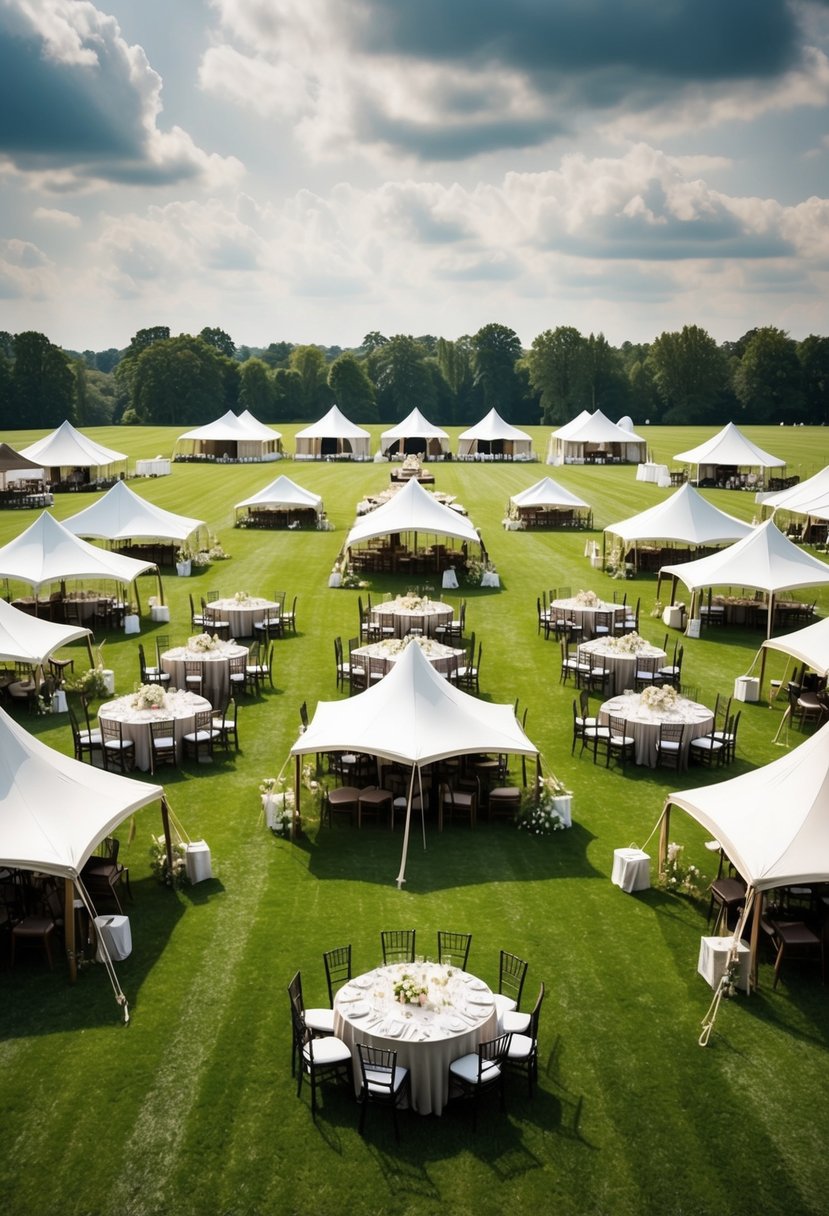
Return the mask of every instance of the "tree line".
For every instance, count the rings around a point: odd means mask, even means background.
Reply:
[[[513,329],[492,322],[471,335],[452,340],[431,336],[367,334],[357,349],[277,342],[265,348],[239,347],[221,328],[205,328],[197,335],[173,335],[165,325],[139,330],[124,350],[65,351],[38,332],[0,333],[0,428],[49,428],[67,419],[79,425],[201,425],[229,410],[249,409],[259,420],[272,423],[316,420],[335,403],[355,423],[396,422],[416,406],[435,423],[471,426],[494,406],[506,421],[521,425],[562,424],[583,410],[600,409],[614,420],[626,414],[637,424],[721,424],[729,420],[750,424],[823,424],[829,420],[829,338],[812,335],[799,342],[773,326],[752,329],[735,342],[717,343],[701,326],[660,334],[652,343],[611,346],[601,333],[585,336],[571,326],[542,331],[525,350]]]

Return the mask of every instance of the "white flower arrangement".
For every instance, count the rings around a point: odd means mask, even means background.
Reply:
[[[667,711],[673,710],[676,706],[679,695],[674,687],[667,685],[658,686],[654,685],[644,689],[641,695],[641,704],[652,710]]]
[[[408,973],[404,973],[393,985],[395,1000],[402,1004],[408,1004],[425,1006],[428,999],[428,988]]]
[[[607,646],[609,650],[621,654],[626,654],[631,655],[636,654],[647,647],[648,642],[636,632],[632,632],[621,636],[607,639]]]
[[[580,590],[575,597],[575,602],[580,606],[596,608],[601,601],[594,591],[590,590]]]
[[[247,605],[250,601],[251,597],[247,591],[238,591],[233,595],[234,602],[240,605]]]
[[[425,606],[429,604],[429,599],[416,594],[411,593],[404,596],[397,597],[397,603],[403,610],[416,612],[422,610]]]
[[[133,708],[140,709],[162,709],[166,703],[166,694],[162,685],[152,684],[142,684],[137,687],[131,701]]]
[[[692,864],[685,866],[683,858],[684,846],[674,842],[669,842],[667,852],[666,865],[659,877],[659,885],[665,889],[676,893],[697,897],[701,895],[707,881],[699,868]]]
[[[535,789],[525,791],[518,814],[517,826],[533,835],[547,835],[553,832],[565,829],[568,825],[557,802],[561,798],[572,797],[571,793],[557,777],[550,776],[538,779]]]
[[[188,639],[187,649],[193,652],[204,653],[212,651],[218,648],[221,644],[221,639],[215,634],[211,636],[208,632],[204,632],[193,636]]]

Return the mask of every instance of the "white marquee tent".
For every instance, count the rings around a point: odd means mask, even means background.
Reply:
[[[382,681],[346,701],[320,702],[308,727],[290,750],[297,759],[297,776],[302,755],[336,751],[366,753],[390,761],[413,766],[400,871],[397,880],[399,886],[404,882],[411,816],[411,799],[415,778],[421,767],[453,756],[486,752],[511,755],[538,756],[537,750],[518,723],[512,705],[489,704],[458,689],[432,667],[419,645],[409,645]]]
[[[157,539],[184,541],[195,532],[206,527],[204,521],[169,512],[139,496],[124,482],[119,481],[96,502],[82,511],[64,520],[63,525],[69,532],[80,537],[118,541]]]
[[[46,584],[74,579],[108,579],[124,585],[131,585],[141,574],[153,570],[158,577],[159,592],[164,596],[156,563],[132,558],[105,550],[90,544],[70,532],[48,512],[44,511],[25,531],[0,549],[0,578],[14,579],[32,586],[36,590]]]
[[[64,421],[55,431],[23,449],[20,454],[52,473],[46,480],[57,481],[62,480],[65,473],[73,469],[83,469],[96,470],[98,475],[112,474],[114,465],[126,464],[127,456],[123,453],[104,447],[78,431],[70,422]]]
[[[86,627],[57,624],[22,612],[4,600],[0,598],[0,660],[43,665],[50,655],[62,647],[80,639],[86,639],[88,646],[92,631]],[[94,665],[90,647],[90,666]]]
[[[584,412],[557,430],[550,436],[547,459],[548,464],[582,463],[594,461],[608,461],[628,463],[640,463],[646,460],[647,442],[635,433],[621,428],[597,409],[592,415]]]
[[[320,496],[298,485],[285,475],[280,475],[257,493],[235,505],[238,520],[239,511],[247,511],[248,515],[255,515],[261,512],[284,512],[288,514],[313,511],[317,518],[322,514],[323,500]]]
[[[518,518],[532,516],[541,511],[572,517],[575,512],[586,512],[589,517],[592,513],[588,503],[553,479],[545,476],[528,488],[510,497],[510,507]]]
[[[510,460],[534,460],[531,437],[525,432],[506,422],[494,408],[474,426],[461,433],[458,438],[458,458],[462,460],[486,457],[497,457]]]
[[[263,462],[276,460],[281,457],[281,433],[267,427],[256,419],[247,411],[238,417],[229,409],[223,416],[205,425],[181,434],[177,439],[174,448],[174,458],[181,444],[187,453],[195,458],[221,462]]]
[[[771,633],[775,597],[781,591],[829,584],[829,565],[801,549],[790,541],[777,529],[772,520],[767,520],[738,542],[716,553],[689,563],[662,566],[657,585],[657,597],[659,597],[661,579],[669,575],[673,580],[674,588],[678,579],[695,595],[701,589],[713,586],[733,585],[761,590],[768,594],[768,617],[767,636]]]
[[[674,459],[697,467],[697,481],[715,479],[717,467],[738,468],[776,468],[784,466],[786,462],[764,451],[747,438],[733,423],[729,422],[722,430],[701,445],[675,455]]]
[[[757,499],[765,516],[767,508],[771,508],[773,518],[778,510],[805,517],[800,538],[807,541],[813,537],[812,520],[818,520],[822,522],[829,520],[829,465],[807,480],[773,493],[758,493]]]
[[[764,650],[773,649],[791,656],[797,661],[801,662],[821,676],[829,676],[829,617],[819,620],[803,628],[779,637],[765,639],[762,644]]]
[[[688,482],[652,507],[628,519],[606,526],[603,533],[620,537],[626,550],[640,542],[658,540],[685,544],[690,546],[728,544],[748,536],[753,530],[750,525],[718,509],[706,499]]]
[[[357,521],[348,534],[345,544],[345,549],[377,537],[406,533],[447,536],[480,545],[481,541],[477,531],[468,518],[445,506],[419,484],[417,478],[411,478],[390,500]]]
[[[424,454],[428,459],[445,455],[449,450],[448,433],[428,421],[416,407],[397,425],[381,434],[381,454],[386,455]]]
[[[342,414],[336,404],[321,419],[297,432],[295,438],[295,460],[325,459],[330,457],[371,460],[370,444],[371,440],[370,432],[352,422]]]

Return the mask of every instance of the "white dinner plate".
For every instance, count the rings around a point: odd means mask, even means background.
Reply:
[[[402,1033],[404,1029],[404,1024],[400,1022],[397,1021],[389,1023],[382,1032],[385,1036],[395,1038],[399,1037]]]
[[[468,997],[468,1003],[477,1006],[491,1006],[494,1002],[493,997],[490,995],[473,994]]]
[[[366,989],[370,987],[373,981],[370,977],[362,976],[351,981],[352,985],[361,989]]]
[[[338,996],[338,1001],[341,1003],[348,1003],[360,1000],[362,999],[362,995],[358,992],[347,988],[340,989]]]
[[[356,1003],[355,1003],[348,1009],[348,1018],[360,1018],[368,1014],[370,1007],[366,1002],[361,1001]]]
[[[441,1024],[442,1028],[450,1032],[455,1033],[462,1031],[464,1028],[464,1024],[458,1017],[447,1017],[441,1020]]]
[[[478,991],[482,992],[487,990],[487,985],[482,981],[478,979],[474,979],[469,982],[470,988],[474,991]]]

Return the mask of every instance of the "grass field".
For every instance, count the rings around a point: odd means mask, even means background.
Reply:
[[[206,769],[163,770],[171,808],[190,836],[210,843],[215,879],[171,894],[151,878],[148,848],[160,819],[154,806],[137,815],[133,842],[122,832],[122,856],[131,870],[133,954],[117,967],[133,1016],[123,1028],[103,968],[89,968],[71,988],[61,967],[50,973],[36,954],[0,974],[0,1108],[6,1148],[0,1159],[0,1194],[8,1216],[134,1216],[159,1213],[264,1216],[271,1214],[470,1213],[746,1214],[823,1213],[829,1180],[824,1137],[829,1118],[827,998],[813,967],[788,966],[776,992],[764,957],[758,993],[725,1003],[708,1049],[696,1043],[712,993],[695,971],[707,905],[653,890],[627,897],[609,882],[614,848],[648,839],[669,791],[723,778],[723,771],[608,770],[570,755],[572,686],[560,686],[558,648],[536,633],[536,595],[558,584],[610,593],[619,586],[584,560],[585,533],[505,533],[500,522],[510,495],[548,472],[591,502],[597,531],[660,500],[665,492],[635,481],[635,469],[435,464],[436,487],[457,495],[482,533],[503,582],[501,591],[466,589],[468,624],[483,644],[482,695],[528,707],[527,731],[552,769],[575,791],[573,830],[537,840],[506,826],[455,827],[411,847],[405,890],[395,888],[402,835],[376,829],[320,828],[313,810],[297,844],[272,837],[261,822],[258,782],[279,771],[298,732],[300,703],[335,698],[333,638],[356,633],[357,594],[326,585],[361,495],[386,483],[386,465],[286,464],[280,466],[174,467],[173,476],[131,485],[164,508],[203,518],[231,556],[188,579],[164,578],[172,625],[141,624],[145,646],[159,629],[182,642],[190,631],[188,597],[211,590],[298,594],[299,632],[276,643],[276,689],[241,705],[241,752]],[[473,932],[470,968],[495,984],[501,947],[530,960],[525,1006],[543,979],[549,993],[541,1021],[541,1084],[530,1101],[520,1078],[509,1087],[507,1117],[487,1106],[474,1137],[467,1109],[450,1107],[441,1119],[404,1116],[399,1146],[389,1126],[369,1118],[367,1138],[358,1137],[356,1105],[342,1089],[326,1088],[316,1126],[291,1081],[287,980],[301,967],[308,1003],[326,1002],[321,951],[351,941],[357,971],[378,962],[380,928],[417,925],[420,950],[432,952],[439,927]],[[233,529],[234,505],[281,471],[322,495],[334,532],[260,533]],[[686,640],[684,677],[709,704],[749,668],[760,639],[748,630],[729,629]],[[829,461],[824,429],[747,428],[750,437],[806,478]],[[781,714],[763,704],[744,706],[735,775],[781,755],[772,742]],[[91,434],[134,459],[171,451],[175,430],[105,428]],[[130,691],[138,675],[136,638],[112,634],[103,648],[119,692]],[[646,428],[654,459],[664,461],[708,437],[702,429]],[[710,878],[711,862],[700,828],[675,811],[671,834]],[[650,617],[656,577],[645,575],[625,584],[629,598],[642,597],[641,633],[661,642],[665,626]],[[20,720],[48,744],[72,752],[66,715]],[[752,494],[705,492],[719,507],[748,520],[756,513]],[[5,512],[0,518],[0,545],[19,533],[37,513]],[[58,519],[89,505],[89,496],[64,495],[54,505]],[[373,580],[372,594],[406,589],[389,576]],[[1,437],[21,448],[37,435],[13,431]],[[536,445],[543,456],[548,431],[537,430]],[[296,427],[283,427],[289,450]],[[784,671],[778,655],[768,674]]]

